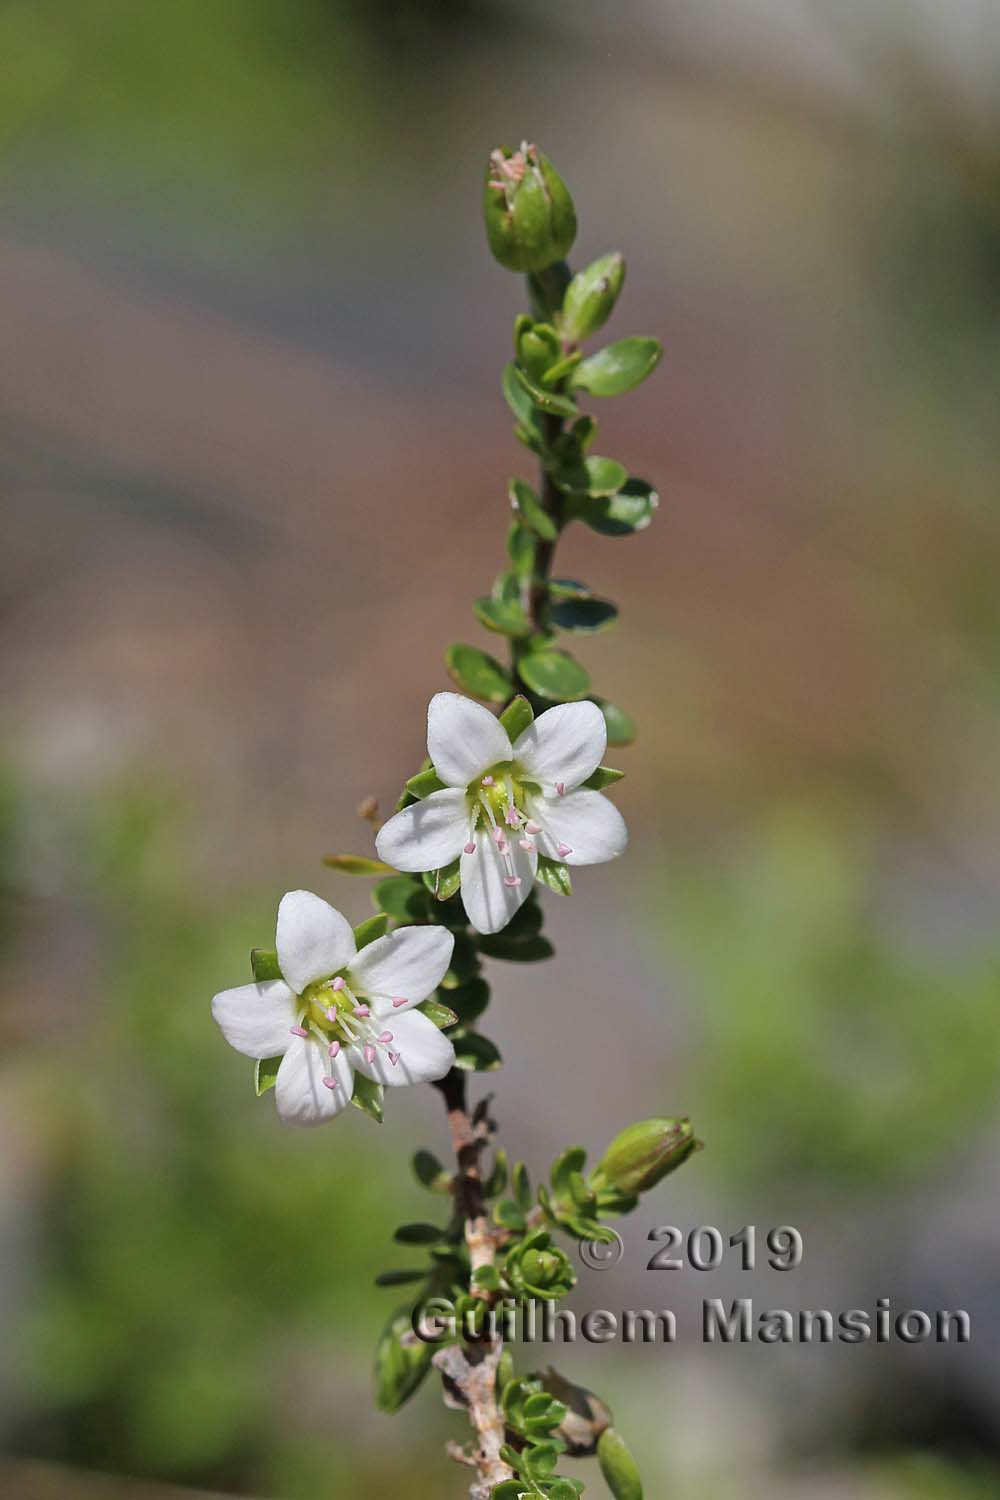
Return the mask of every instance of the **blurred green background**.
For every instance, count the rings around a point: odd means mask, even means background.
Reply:
[[[395,1419],[372,1411],[369,1355],[393,1294],[372,1289],[394,1221],[426,1215],[405,1161],[415,1142],[445,1149],[436,1095],[398,1098],[382,1131],[359,1115],[320,1133],[285,1133],[209,1022],[212,991],[244,980],[249,946],[270,941],[277,897],[303,884],[363,918],[368,890],[319,867],[325,851],[365,847],[360,798],[391,799],[420,754],[422,705],[446,682],[438,650],[455,637],[482,641],[467,607],[496,571],[505,525],[504,480],[524,466],[496,386],[522,288],[488,259],[478,216],[483,159],[497,140],[538,139],[572,185],[582,222],[576,261],[621,247],[631,270],[612,330],[659,334],[664,366],[631,402],[601,407],[603,446],[658,482],[664,501],[653,529],[622,542],[568,533],[560,566],[623,604],[622,626],[583,649],[596,684],[641,721],[617,799],[632,822],[633,850],[621,867],[583,872],[572,903],[547,902],[560,958],[526,976],[498,965],[491,1028],[509,1064],[492,1086],[508,1146],[542,1164],[573,1137],[596,1150],[631,1117],[688,1110],[710,1148],[642,1205],[617,1270],[582,1276],[578,1307],[673,1306],[686,1333],[674,1348],[549,1350],[563,1370],[608,1398],[645,1468],[650,1497],[977,1500],[1000,1488],[1000,1302],[996,1083],[1000,1017],[999,588],[1000,6],[990,0],[702,0],[551,0],[177,0],[172,6],[9,0],[0,7],[0,473],[3,485],[0,834],[2,989],[0,1490],[13,1496],[108,1500],[218,1491],[272,1497],[462,1495],[463,1477],[440,1453],[463,1428],[428,1388]],[[967,1307],[975,1335],[967,1347],[703,1348],[693,1333],[701,1297],[752,1295],[759,1305]],[[799,1226],[807,1256],[795,1273],[647,1273],[653,1223]]]

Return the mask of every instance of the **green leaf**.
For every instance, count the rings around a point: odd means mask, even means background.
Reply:
[[[472,1032],[460,1032],[453,1037],[456,1055],[456,1066],[466,1071],[494,1071],[502,1065],[501,1055],[494,1043],[478,1033]]]
[[[359,950],[368,945],[385,934],[388,926],[388,914],[382,912],[364,921],[354,928],[354,934],[356,945]]]
[[[610,316],[622,288],[625,272],[625,264],[621,253],[613,252],[595,261],[574,276],[565,293],[562,310],[562,330],[566,341],[579,342],[599,330]]]
[[[441,869],[424,873],[422,877],[423,883],[428,891],[439,901],[446,901],[456,894],[461,884],[460,860],[456,859],[449,865]]]
[[[282,1060],[282,1056],[260,1060],[255,1063],[254,1076],[255,1091],[258,1097],[274,1086],[278,1069]]]
[[[499,1272],[494,1265],[485,1265],[477,1268],[472,1279],[475,1285],[491,1291],[499,1290],[501,1284]]]
[[[527,483],[517,477],[509,481],[508,496],[512,508],[535,534],[549,541],[554,541],[558,534],[558,528],[554,520],[544,508],[534,491]]]
[[[548,939],[540,935],[524,940],[510,940],[503,932],[491,935],[481,935],[478,940],[479,951],[486,956],[507,961],[520,962],[535,962],[544,960],[553,956],[555,949]]]
[[[513,684],[509,674],[495,658],[472,646],[457,642],[448,648],[445,659],[448,672],[459,687],[472,696],[487,702],[504,704],[514,691]]]
[[[447,1192],[451,1184],[451,1177],[437,1157],[431,1151],[421,1148],[414,1155],[411,1162],[412,1169],[419,1183],[430,1191],[439,1192]]]
[[[581,351],[574,351],[567,354],[546,369],[540,378],[544,387],[553,388],[563,381],[579,364],[583,357]]]
[[[602,1474],[615,1500],[643,1500],[643,1487],[637,1464],[624,1441],[614,1428],[608,1427],[598,1441],[597,1454]]]
[[[380,1287],[391,1287],[418,1283],[426,1280],[428,1274],[427,1270],[409,1269],[392,1269],[379,1273],[375,1278],[375,1286]]]
[[[606,723],[609,745],[618,746],[627,745],[633,742],[637,733],[637,728],[633,719],[623,710],[607,700],[593,694],[591,700],[601,709]]]
[[[516,520],[509,529],[506,542],[507,553],[519,578],[529,577],[534,570],[536,546],[536,537],[530,528]]]
[[[600,791],[622,779],[625,773],[612,767],[599,766],[583,784],[587,788]]]
[[[475,976],[463,984],[446,991],[449,1004],[463,1024],[467,1025],[475,1021],[487,1008],[490,997],[490,989],[486,980],[479,976]]]
[[[559,600],[581,600],[593,597],[593,592],[589,585],[574,579],[562,578],[551,578],[548,585],[550,597]]]
[[[522,1162],[517,1162],[514,1167],[512,1175],[512,1190],[514,1199],[518,1207],[526,1214],[532,1206],[532,1196],[530,1178],[526,1165]]]
[[[430,997],[415,1007],[429,1019],[440,1029],[445,1029],[458,1023],[459,1017],[453,1009],[434,998]]]
[[[536,412],[530,397],[518,378],[515,364],[511,362],[504,367],[501,378],[501,388],[506,402],[520,425],[540,435],[540,430]]]
[[[610,601],[593,597],[559,600],[550,605],[549,620],[562,630],[579,633],[595,633],[610,628],[618,619],[618,608]]]
[[[616,341],[583,361],[572,374],[571,387],[601,397],[612,396],[626,392],[641,383],[654,370],[663,352],[658,339],[632,336]]]
[[[250,955],[252,972],[255,981],[260,982],[282,978],[276,951],[259,948],[253,948]]]
[[[519,601],[507,600],[503,601],[484,596],[475,600],[473,606],[475,614],[482,624],[492,631],[515,638],[523,638],[531,634],[533,627]]]
[[[418,799],[423,799],[433,792],[444,788],[444,784],[433,769],[424,770],[409,778],[405,784],[406,790]]]
[[[410,1308],[404,1307],[397,1310],[389,1320],[378,1342],[375,1360],[375,1379],[376,1401],[380,1410],[391,1413],[399,1409],[417,1390],[430,1369],[435,1347],[412,1336]]]
[[[444,1231],[438,1226],[424,1222],[416,1222],[402,1225],[393,1233],[393,1238],[396,1243],[412,1245],[427,1245],[440,1243],[444,1236]]]
[[[538,696],[556,702],[570,701],[584,697],[589,691],[590,679],[586,670],[567,653],[553,648],[527,652],[520,660],[518,667],[519,674],[528,688]]]
[[[371,1081],[357,1070],[354,1076],[354,1086],[351,1103],[380,1125],[384,1122],[383,1101],[384,1091],[382,1086]]]
[[[496,1223],[503,1227],[518,1231],[523,1231],[527,1225],[523,1213],[516,1203],[508,1199],[500,1202],[494,1207],[493,1216]]]
[[[570,1176],[581,1171],[586,1161],[586,1149],[580,1146],[571,1146],[564,1150],[553,1163],[550,1172],[550,1179],[554,1193],[558,1196],[565,1196],[570,1190]]]
[[[595,455],[583,460],[579,467],[566,473],[563,487],[574,493],[579,493],[598,498],[615,494],[628,480],[628,470],[619,461]]]
[[[394,873],[393,867],[373,858],[355,855],[331,855],[323,858],[322,863],[326,866],[344,874],[356,876],[367,876],[384,875]]]
[[[540,855],[538,863],[537,876],[538,881],[556,893],[568,896],[572,894],[572,885],[569,869],[565,864]]]
[[[576,498],[572,505],[572,514],[600,534],[610,536],[628,535],[647,529],[659,504],[659,496],[646,481],[631,477],[616,494],[601,498]]]
[[[515,377],[528,395],[534,406],[547,413],[568,417],[575,417],[578,413],[578,409],[574,402],[568,397],[547,389],[533,381],[524,371],[515,367]],[[584,366],[579,366],[577,372]]]
[[[499,715],[499,721],[513,742],[533,720],[534,716],[530,703],[523,695],[517,694]]]
[[[393,918],[406,922],[419,922],[429,915],[428,897],[419,878],[408,875],[395,875],[375,885],[372,895],[375,904]]]
[[[508,1171],[506,1154],[502,1148],[497,1148],[492,1169],[489,1176],[483,1183],[484,1196],[488,1198],[496,1197],[505,1190],[508,1180]]]

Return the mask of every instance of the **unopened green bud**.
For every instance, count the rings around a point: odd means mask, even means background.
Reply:
[[[608,1187],[624,1195],[635,1195],[649,1190],[669,1173],[677,1168],[695,1151],[701,1148],[701,1143],[696,1140],[689,1119],[653,1118],[630,1125],[612,1141],[591,1178],[591,1185],[597,1190]]]
[[[643,1488],[640,1474],[635,1461],[623,1439],[614,1428],[608,1428],[600,1438],[597,1448],[597,1455],[602,1474],[615,1500],[643,1500]]]
[[[507,1255],[504,1273],[513,1291],[529,1296],[551,1301],[566,1294],[575,1284],[576,1277],[568,1258],[562,1250],[552,1245],[551,1238],[547,1231],[536,1230],[512,1246]]]
[[[569,191],[546,157],[535,146],[524,143],[517,152],[501,146],[490,154],[486,176],[484,204],[487,235],[492,254],[505,268],[518,272],[539,272],[566,256],[576,236],[576,214]]]
[[[563,304],[562,332],[568,342],[578,342],[593,334],[605,324],[615,305],[623,285],[625,274],[625,261],[620,253],[615,252],[599,259],[573,277],[566,291]]]

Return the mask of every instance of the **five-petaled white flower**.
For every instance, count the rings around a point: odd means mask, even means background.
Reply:
[[[425,1015],[411,1009],[435,991],[451,962],[454,936],[441,926],[413,926],[394,931],[357,950],[352,927],[344,916],[320,897],[302,890],[285,894],[278,908],[276,948],[282,979],[250,984],[216,994],[211,1011],[227,1041],[238,1051],[255,1060],[283,1056],[274,1082],[278,1113],[284,1121],[311,1126],[333,1117],[350,1102],[356,1069],[378,1084],[398,1085],[439,1080],[454,1063],[454,1046]]]
[[[627,845],[627,830],[621,814],[601,793],[582,786],[600,764],[607,744],[606,720],[592,701],[563,704],[545,711],[522,732],[513,746],[502,724],[485,707],[456,693],[435,694],[428,708],[428,755],[444,787],[394,815],[381,829],[376,842],[380,858],[403,872],[422,872],[444,867],[460,856],[461,895],[471,925],[484,935],[501,931],[529,895],[540,855],[572,865],[598,864],[620,855]]]

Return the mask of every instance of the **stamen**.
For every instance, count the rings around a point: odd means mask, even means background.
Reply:
[[[403,997],[397,997],[392,1000],[392,1008],[397,1009],[408,1004],[407,998]]]
[[[366,1062],[370,1064],[375,1060],[377,1054],[374,1046],[369,1043],[364,1046],[364,1054]]]
[[[505,834],[503,829],[495,824],[492,830],[492,835],[496,843],[501,846],[505,841]]]
[[[525,832],[529,835],[536,835],[542,832],[542,826],[534,820],[529,819],[525,825]]]
[[[503,877],[503,883],[506,887],[515,888],[519,886],[522,882],[521,877],[514,875],[507,875]]]
[[[380,1044],[387,1044],[393,1041],[393,1034],[387,1030],[379,1035],[378,1040]]]
[[[326,1019],[335,1024],[339,1021],[339,1010],[335,1007],[329,1007],[325,1012]]]
[[[530,838],[522,838],[518,840],[518,842],[520,848],[526,851],[530,851],[534,850],[536,846],[534,840]]]
[[[331,1090],[336,1089],[339,1085],[337,1079],[331,1075],[322,1077],[322,1082],[325,1087]]]
[[[557,851],[560,858],[564,858],[569,854],[573,852],[572,847],[560,842],[557,847]]]
[[[341,1049],[341,1043],[335,1040],[330,1043],[328,1050],[328,1055],[332,1060],[338,1056]]]
[[[370,1007],[366,1004],[357,1004],[354,1009],[354,1015],[363,1019],[367,1019],[370,1015]]]
[[[345,981],[343,977],[338,975],[332,980],[331,985],[333,991],[338,992],[345,988]]]
[[[396,1066],[400,1059],[400,1053],[390,1051],[388,1055],[391,1065]]]
[[[556,790],[559,795],[562,796],[565,794],[565,782],[556,782]]]
[[[475,841],[470,839],[470,841],[465,844],[463,852],[468,855],[474,854],[477,848]]]
[[[307,1029],[298,1025],[294,1025],[288,1029],[291,1034],[301,1038],[307,1038],[309,1034]]]
[[[490,787],[494,785],[494,779],[492,775],[487,775],[482,778],[481,785],[485,787]]]
[[[505,821],[508,827],[515,828],[519,827],[521,820],[520,815],[515,807],[512,805],[505,810]]]

